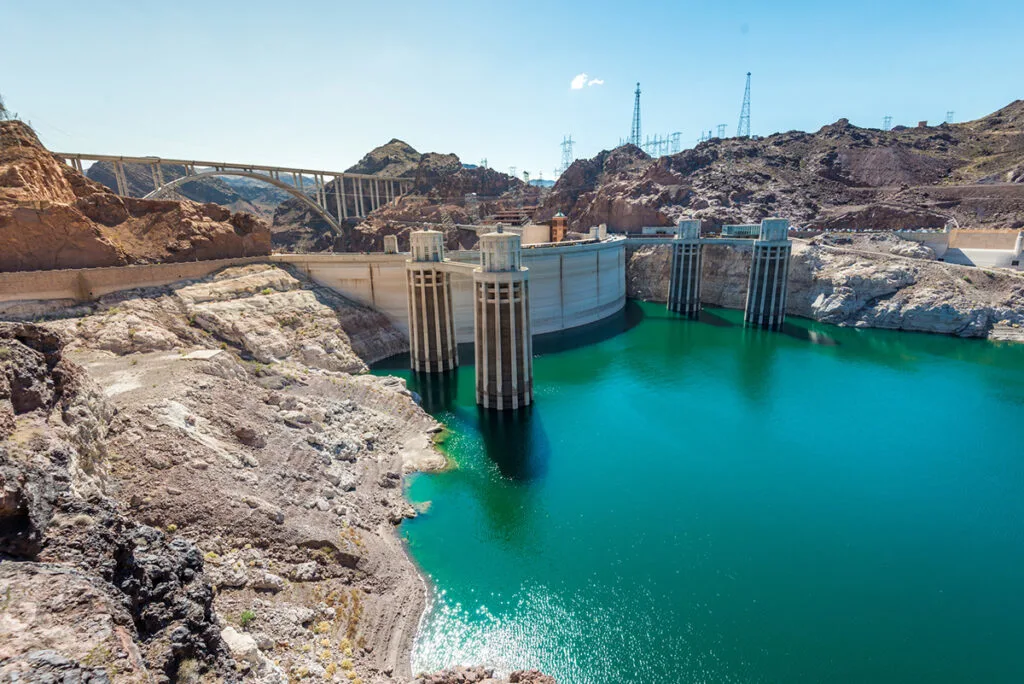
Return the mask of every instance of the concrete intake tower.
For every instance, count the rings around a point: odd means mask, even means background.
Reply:
[[[501,410],[517,409],[531,404],[533,395],[532,334],[530,314],[528,269],[521,266],[521,252],[520,237],[512,233],[503,233],[499,224],[498,231],[480,236],[480,266],[473,271],[476,387],[476,401],[479,406]]]
[[[449,371],[459,365],[453,313],[451,285],[451,273],[444,268],[444,256],[443,233],[431,230],[410,233],[411,259],[406,262],[408,290],[410,355],[412,370],[431,373]]]
[[[679,220],[676,239],[672,241],[672,249],[668,309],[691,318],[696,318],[701,310],[701,289],[703,246],[701,239],[701,220]]]
[[[780,329],[785,319],[789,269],[792,244],[788,237],[789,220],[773,218],[762,220],[759,238],[754,243],[745,310],[745,323],[755,326],[775,330]]]

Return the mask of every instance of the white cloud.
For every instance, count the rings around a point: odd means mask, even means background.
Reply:
[[[571,90],[579,90],[584,88],[584,86],[599,86],[604,84],[604,80],[597,78],[590,78],[587,73],[583,72],[583,73],[578,74],[571,80],[570,87]]]

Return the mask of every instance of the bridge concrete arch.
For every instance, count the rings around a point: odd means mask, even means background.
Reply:
[[[221,176],[234,176],[252,178],[274,186],[286,192],[317,213],[340,237],[343,233],[341,223],[333,216],[307,195],[301,192],[292,185],[276,179],[266,174],[234,169],[219,170],[212,169],[183,176],[166,182],[144,196],[144,199],[157,199],[166,192],[191,181],[206,177]]]
[[[251,178],[267,183],[282,190],[313,210],[339,236],[343,235],[343,225],[346,220],[364,218],[373,211],[396,200],[403,194],[412,190],[415,183],[413,178],[299,168],[208,161],[105,155],[74,153],[54,153],[79,173],[84,173],[84,162],[109,162],[113,168],[117,195],[130,196],[130,187],[125,169],[128,163],[150,168],[154,190],[143,196],[150,199],[159,197],[162,193],[198,178],[214,176],[235,176]],[[165,164],[184,167],[184,175],[166,182],[163,171]],[[291,175],[292,184],[281,180],[281,174]],[[309,190],[312,194],[306,194],[306,179],[310,180]]]

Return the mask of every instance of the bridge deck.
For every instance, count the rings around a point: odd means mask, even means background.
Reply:
[[[219,170],[260,171],[317,176],[325,176],[355,178],[382,181],[399,181],[410,184],[413,179],[407,177],[385,176],[313,169],[300,167],[289,167],[227,162],[163,158],[154,156],[125,156],[94,154],[54,152],[54,154],[65,159],[73,159],[81,161],[102,161],[143,164],[169,164],[193,167],[213,168]]]

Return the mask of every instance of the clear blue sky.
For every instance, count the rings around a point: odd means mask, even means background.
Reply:
[[[456,152],[467,163],[485,158],[502,171],[513,165],[549,179],[560,162],[562,134],[574,135],[577,157],[589,156],[629,135],[635,81],[641,81],[644,134],[679,132],[689,148],[701,132],[722,123],[735,135],[745,72],[752,71],[752,133],[764,135],[790,129],[814,130],[843,116],[863,126],[879,126],[886,113],[897,123],[938,122],[952,109],[958,121],[977,118],[1024,96],[1024,1],[765,2],[591,2],[219,1],[0,0],[0,38],[3,48],[0,88],[9,106],[35,125],[46,145],[57,150],[283,164],[333,170],[348,167],[371,148],[397,136],[422,151]],[[583,73],[604,83],[570,89],[572,78]]]

